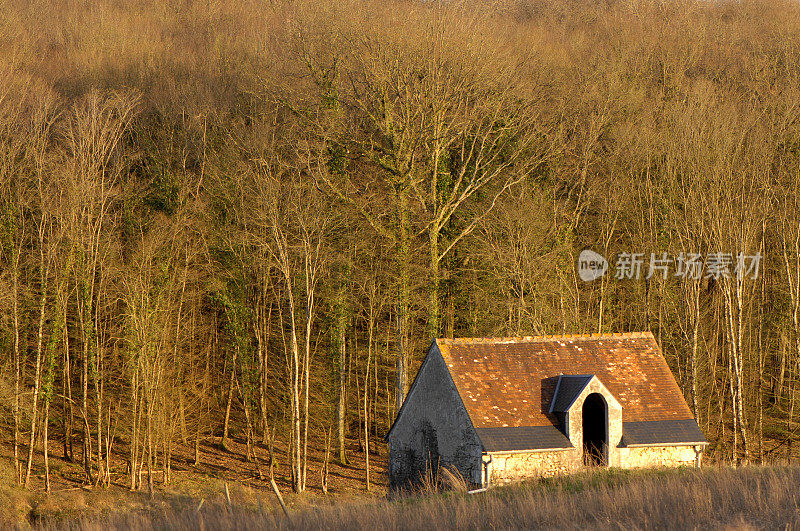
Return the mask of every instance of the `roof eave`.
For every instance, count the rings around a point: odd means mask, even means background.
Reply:
[[[634,448],[657,447],[664,447],[687,446],[705,446],[709,444],[707,441],[700,442],[696,441],[694,442],[672,442],[650,443],[640,443],[626,444],[621,448]]]
[[[563,376],[563,374],[560,374],[555,388],[549,409],[549,413],[552,414],[554,413],[554,409],[556,402],[556,398],[558,394]]]
[[[536,449],[510,450],[486,450],[484,449],[483,453],[495,455],[500,454],[504,455],[517,454],[539,453],[546,452],[566,451],[570,450],[574,450],[574,446],[570,446],[568,447],[540,448]]]

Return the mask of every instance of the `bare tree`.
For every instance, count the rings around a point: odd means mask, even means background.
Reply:
[[[113,248],[107,238],[114,221],[112,206],[119,193],[119,178],[123,168],[122,141],[125,131],[133,117],[137,102],[135,97],[122,94],[104,95],[94,91],[72,112],[67,133],[67,142],[70,149],[69,168],[69,180],[66,191],[69,207],[68,222],[70,229],[69,236],[76,246],[76,303],[82,352],[82,394],[81,405],[84,415],[88,415],[90,378],[93,383],[96,403],[98,444],[98,465],[101,466],[103,424],[102,390],[100,373],[102,352],[98,341],[101,337],[98,320],[100,308],[97,300],[102,264],[106,263]],[[90,483],[94,483],[91,465],[92,441],[87,420],[82,434],[84,470]]]

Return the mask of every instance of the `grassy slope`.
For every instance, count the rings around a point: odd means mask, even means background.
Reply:
[[[169,527],[174,528],[224,528],[253,529],[266,527],[403,529],[464,528],[521,528],[540,527],[573,528],[629,528],[784,527],[800,525],[800,512],[795,494],[800,486],[800,467],[775,467],[744,467],[737,470],[711,467],[699,470],[604,471],[493,489],[489,492],[470,496],[462,493],[449,493],[387,501],[371,499],[295,509],[288,519],[270,505],[240,505],[234,492],[232,513],[223,503],[207,503],[197,512],[197,499],[159,499],[134,511],[122,511],[106,516],[59,522],[80,529]]]
[[[234,504],[242,511],[278,509],[278,503],[269,485],[268,477],[260,477],[257,464],[246,460],[243,440],[231,438],[229,452],[222,451],[217,438],[201,442],[201,462],[196,466],[193,461],[193,448],[178,444],[175,449],[171,480],[167,486],[162,484],[160,469],[154,475],[154,495],[150,496],[145,488],[137,492],[130,491],[124,466],[115,466],[112,473],[112,483],[109,489],[87,487],[80,463],[70,463],[62,459],[60,449],[51,458],[51,478],[53,493],[49,496],[44,492],[43,471],[35,466],[30,491],[15,486],[11,449],[0,443],[0,529],[21,523],[47,520],[61,522],[83,518],[101,520],[118,513],[140,514],[157,512],[180,513],[188,508],[193,511],[203,499],[204,511],[216,506],[226,508],[224,489],[227,483]],[[385,470],[386,457],[383,452],[371,456],[371,492],[365,492],[363,452],[358,452],[358,441],[348,440],[349,465],[331,462],[328,495],[322,493],[319,473],[324,451],[313,443],[309,449],[310,461],[309,490],[300,495],[292,494],[287,477],[286,447],[276,444],[275,479],[288,505],[296,512],[304,507],[385,497],[388,485]],[[261,470],[267,475],[266,450],[257,444],[254,451],[261,461]],[[37,453],[35,459],[41,462],[41,455]]]

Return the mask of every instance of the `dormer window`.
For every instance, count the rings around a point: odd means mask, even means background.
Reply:
[[[600,380],[594,374],[578,375],[563,375],[559,376],[549,411],[559,420],[561,430],[569,439],[575,448],[579,448],[582,453],[582,463],[587,466],[600,466],[619,465],[619,456],[618,449],[622,436],[622,406]]]

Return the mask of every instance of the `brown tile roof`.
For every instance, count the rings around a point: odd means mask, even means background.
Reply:
[[[449,368],[460,395],[476,428],[489,428],[558,425],[557,419],[548,413],[559,374],[595,374],[623,406],[623,422],[637,422],[693,419],[692,414],[652,334],[644,333],[549,336],[510,338],[438,339],[437,345]]]

